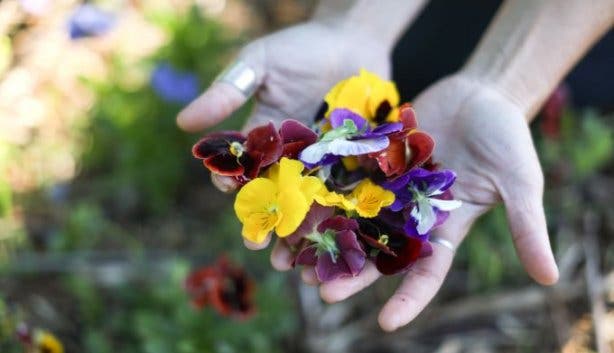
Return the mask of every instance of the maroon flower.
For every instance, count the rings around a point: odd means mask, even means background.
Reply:
[[[369,156],[376,159],[381,170],[388,176],[399,175],[416,166],[420,166],[429,159],[433,151],[435,143],[431,136],[424,132],[418,130],[415,112],[408,102],[399,108],[399,119],[403,126],[403,130],[389,136],[390,144],[384,151],[374,153]]]
[[[428,241],[413,237],[407,236],[402,229],[403,223],[402,218],[399,223],[400,227],[392,225],[382,219],[370,220],[361,219],[359,234],[362,241],[366,244],[369,249],[369,254],[373,259],[377,269],[381,273],[385,275],[390,275],[402,272],[408,270],[419,258],[430,256],[432,251],[431,247]],[[399,214],[388,212],[382,217],[394,217]]]
[[[330,281],[342,277],[354,276],[358,275],[363,268],[366,262],[366,255],[360,243],[357,238],[358,223],[354,219],[350,219],[342,216],[333,216],[319,223],[315,231],[305,237],[309,241],[304,244],[302,249],[297,256],[295,262],[301,265],[315,266],[316,275],[321,282]]]
[[[253,282],[247,275],[243,269],[231,263],[225,256],[218,259],[214,265],[203,267],[189,274],[185,283],[185,287],[192,300],[192,304],[196,307],[200,309],[208,305],[210,305],[222,315],[240,319],[246,319],[254,313],[253,298],[254,286]]]
[[[279,131],[283,144],[283,149],[282,156],[293,159],[298,159],[299,153],[308,146],[316,142],[318,136],[313,130],[296,120],[290,119],[283,121]]]
[[[203,160],[203,164],[212,172],[219,175],[235,177],[239,181],[243,183],[258,176],[260,169],[274,163],[282,156],[282,144],[280,135],[271,122],[269,124],[254,128],[246,137],[235,131],[218,132],[207,135],[194,145],[192,151],[195,157]]]

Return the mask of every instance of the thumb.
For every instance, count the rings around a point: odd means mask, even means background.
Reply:
[[[532,164],[537,166],[538,174],[529,179],[525,178],[520,178],[511,182],[513,186],[502,189],[502,196],[506,208],[507,216],[516,250],[521,261],[529,275],[539,283],[545,285],[551,285],[557,282],[559,274],[549,240],[542,198],[543,192],[543,177],[536,157]]]
[[[177,115],[177,123],[180,128],[186,131],[195,132],[212,126],[220,122],[228,117],[236,110],[242,106],[249,98],[235,86],[227,82],[221,81],[216,81]],[[241,50],[237,60],[242,61],[255,72],[256,87],[261,86],[265,74],[264,66],[264,49],[263,42],[260,40],[250,44]]]

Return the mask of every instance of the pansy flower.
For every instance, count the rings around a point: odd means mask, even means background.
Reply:
[[[370,249],[369,256],[373,258],[377,269],[381,273],[385,275],[390,275],[405,271],[408,269],[420,258],[428,256],[432,253],[432,249],[428,241],[413,237],[409,237],[404,234],[403,230],[385,223],[380,220],[365,220],[363,219],[359,221],[360,227],[359,233],[361,239]]]
[[[384,124],[372,129],[366,120],[360,116],[347,109],[335,109],[330,116],[330,123],[332,129],[323,134],[319,141],[309,146],[302,151],[299,156],[300,160],[308,165],[329,164],[336,162],[340,156],[357,156],[381,151],[389,146],[389,140],[387,135],[400,131],[403,127],[401,123],[396,123]]]
[[[396,133],[389,135],[390,144],[387,148],[379,152],[370,154],[371,157],[376,159],[380,168],[386,176],[399,175],[410,169],[423,164],[429,159],[434,149],[435,143],[431,136],[417,128],[417,122],[415,112],[408,102],[399,108],[399,120],[403,125],[403,129]]]
[[[227,258],[222,256],[214,265],[203,267],[190,273],[186,279],[185,283],[185,287],[192,300],[193,305],[199,309],[204,307],[210,305],[222,315],[229,316],[241,319],[245,319],[254,313],[253,297],[254,287],[253,281],[250,279],[242,268],[232,264]]]
[[[268,170],[267,177],[259,177],[250,181],[240,189],[235,199],[234,208],[237,216],[243,225],[242,234],[244,238],[254,243],[262,243],[273,229],[279,237],[285,237],[294,232],[304,219],[313,201],[315,193],[320,193],[325,184],[317,177],[301,175],[304,167],[301,162],[283,157],[280,162],[274,165]]]
[[[277,161],[283,153],[282,139],[272,123],[252,129],[246,137],[238,132],[220,132],[207,135],[194,145],[192,151],[195,157],[203,160],[204,165],[212,172],[219,175],[235,177],[241,182],[245,182],[258,176],[260,169]]]
[[[334,216],[326,219],[317,225],[316,229],[305,236],[308,241],[296,257],[295,263],[301,265],[315,266],[315,271],[318,279],[322,282],[330,281],[342,277],[357,276],[364,267],[366,262],[366,254],[357,238],[358,224],[356,220],[347,218],[342,216]]]
[[[361,116],[366,118],[373,125],[378,125],[387,122],[396,122],[398,116],[396,111],[400,98],[396,87],[394,83],[390,81],[384,80],[375,74],[361,68],[359,75],[350,77],[338,83],[326,94],[325,99],[328,109],[324,116],[328,117],[337,109],[341,108],[348,109]]]
[[[405,226],[405,232],[410,235],[424,238],[431,229],[443,223],[451,211],[461,206],[461,201],[452,199],[450,189],[456,178],[455,173],[449,170],[435,171],[430,171],[420,168],[416,168],[392,181],[387,182],[383,186],[394,193],[396,197],[389,209],[396,212],[405,210],[409,212]]]
[[[329,192],[325,190],[315,196],[315,200],[320,204],[326,206],[334,206],[350,212],[355,211],[360,217],[371,218],[377,216],[382,208],[392,205],[395,200],[395,195],[391,192],[375,184],[367,178],[358,183],[354,189],[347,195],[337,193],[333,191]]]
[[[78,7],[71,16],[68,23],[70,38],[74,40],[79,38],[90,37],[101,35],[109,31],[115,25],[115,17],[113,14],[103,10],[91,4],[83,4]]]
[[[279,132],[282,140],[282,156],[292,159],[298,159],[299,153],[307,147],[317,141],[317,134],[311,129],[298,121],[291,119],[287,119],[282,122]]]

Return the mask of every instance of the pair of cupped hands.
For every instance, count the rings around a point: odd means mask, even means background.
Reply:
[[[447,222],[432,233],[447,240],[456,246],[460,244],[478,217],[502,200],[505,205],[509,225],[517,253],[529,275],[542,284],[554,284],[558,278],[558,270],[550,246],[542,200],[543,190],[543,176],[527,123],[526,113],[508,97],[487,83],[460,72],[433,84],[413,100],[420,128],[432,135],[436,142],[433,158],[443,167],[454,170],[458,176],[453,191],[455,198],[463,201],[463,207],[452,212]],[[390,48],[383,47],[376,39],[344,33],[318,22],[307,22],[267,36],[248,44],[239,54],[239,58],[255,70],[257,78],[256,106],[247,123],[245,130],[270,121],[278,123],[288,117],[310,123],[321,104],[324,95],[336,82],[353,75],[362,67],[385,78],[391,75]],[[432,256],[419,260],[404,276],[402,283],[381,310],[378,321],[383,330],[392,331],[411,322],[432,299],[441,286],[452,263],[454,253],[447,248],[435,243]],[[235,87],[223,82],[216,82],[178,115],[177,122],[182,129],[195,132],[216,125],[245,103],[246,99]],[[358,276],[320,284],[320,295],[328,303],[344,300],[376,281],[380,275],[373,265],[369,264]],[[273,268],[283,271],[291,269],[291,253],[279,240],[270,255]],[[318,285],[313,269],[304,269],[301,275],[306,284]],[[250,249],[265,248],[269,241],[262,244],[245,244]]]

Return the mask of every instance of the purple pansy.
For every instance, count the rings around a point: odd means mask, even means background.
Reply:
[[[71,16],[68,23],[70,39],[76,39],[101,35],[109,31],[115,23],[115,16],[111,13],[103,10],[91,4],[84,4],[79,6]]]
[[[430,230],[444,222],[450,211],[461,206],[461,201],[453,199],[449,190],[456,178],[455,172],[449,170],[435,171],[430,171],[420,168],[416,168],[392,181],[384,183],[383,187],[395,193],[395,200],[390,209],[396,212],[403,211],[406,215],[406,223],[404,229],[408,235],[421,238],[425,238]]]
[[[338,156],[355,156],[378,152],[388,147],[389,143],[388,135],[400,131],[404,126],[400,123],[383,124],[372,130],[367,120],[347,109],[335,109],[330,116],[331,130],[323,134],[319,141],[304,149],[299,156],[300,160],[309,165],[317,165],[333,163],[338,160]]]
[[[305,236],[306,241],[296,258],[295,263],[301,265],[315,266],[315,271],[318,278],[321,282],[331,281],[338,278],[358,275],[364,267],[366,262],[366,254],[357,238],[358,224],[356,220],[347,218],[342,216],[334,216],[321,221],[314,230]],[[314,221],[317,214],[324,215],[327,211],[323,208],[310,212],[314,215]]]
[[[151,85],[156,94],[169,103],[173,103],[184,104],[188,103],[197,97],[199,93],[199,82],[198,78],[194,73],[190,72],[179,71],[166,62],[161,62],[154,70],[151,77]]]

